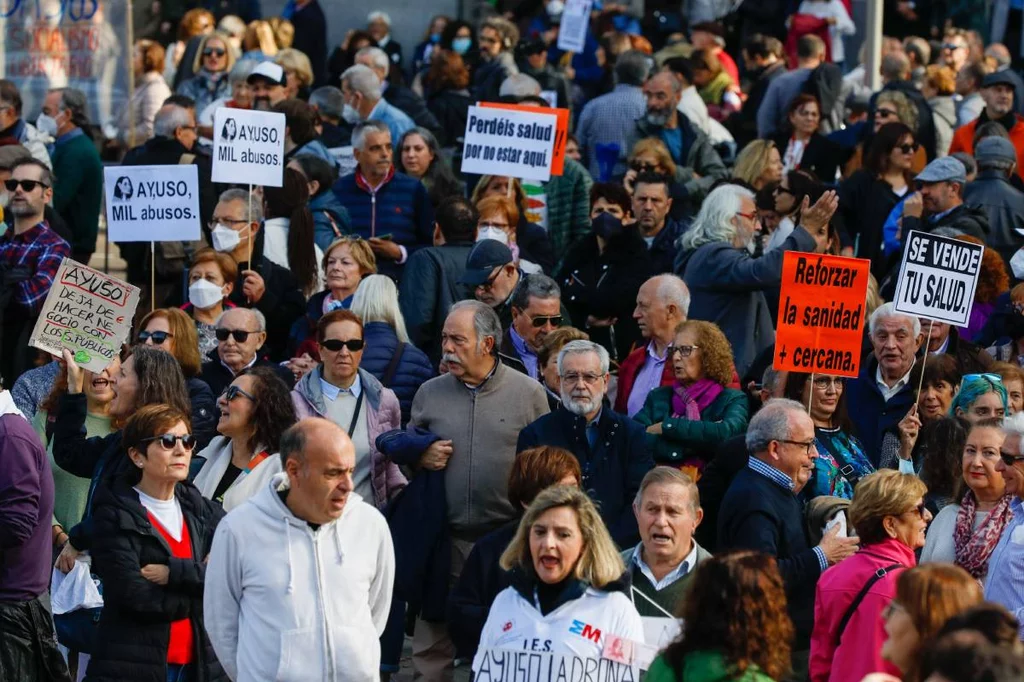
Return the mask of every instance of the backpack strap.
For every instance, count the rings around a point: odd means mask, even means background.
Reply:
[[[834,639],[834,644],[838,647],[842,636],[849,622],[859,606],[873,585],[886,576],[891,571],[901,568],[906,568],[902,564],[896,563],[876,570],[858,593],[853,600],[839,623]]]
[[[396,372],[405,347],[408,344],[400,341],[396,347],[395,351],[384,373],[381,378],[382,385],[389,389]]]

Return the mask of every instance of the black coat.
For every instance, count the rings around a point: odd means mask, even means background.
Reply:
[[[722,503],[732,481],[737,473],[748,466],[749,456],[745,441],[745,433],[721,442],[714,457],[704,470],[697,484],[701,506],[704,511],[704,519],[695,531],[694,536],[699,545],[711,552],[716,552],[718,545],[718,520]]]
[[[243,293],[244,277],[242,273],[249,267],[249,263],[238,263],[239,275],[229,299],[235,306],[256,308],[265,316],[267,323],[267,340],[263,350],[271,359],[280,360],[285,358],[288,339],[292,324],[304,314],[306,307],[306,301],[292,273],[287,269],[271,261],[265,257],[260,257],[257,271],[265,281],[265,293],[257,303],[250,304]],[[215,396],[220,394],[214,388]]]
[[[198,682],[209,682],[228,679],[212,648],[203,625],[203,592],[206,564],[216,527],[224,513],[219,505],[203,498],[197,489],[189,483],[179,483],[174,489],[191,539],[193,560],[174,558],[166,541],[148,520],[147,513],[128,481],[122,478],[97,494],[94,513],[97,538],[91,553],[93,570],[103,581],[104,606],[99,624],[97,651],[91,656],[86,680],[98,682],[105,680],[124,682],[164,682],[167,678],[166,659],[172,621],[187,618],[191,621],[194,639],[194,679]],[[157,585],[144,578],[139,569],[150,564],[167,565],[170,570],[167,586]]]
[[[636,322],[632,316],[639,288],[653,273],[652,259],[644,241],[635,228],[631,227],[609,241],[603,253],[599,253],[597,238],[591,233],[571,247],[556,277],[562,292],[562,300],[578,325],[583,328],[589,315],[600,319],[617,318],[617,322],[611,327],[592,327],[587,329],[592,341],[603,345],[616,360],[623,360],[641,336]],[[614,341],[610,331],[614,329]]]
[[[197,377],[186,378],[186,383],[192,408],[192,433],[197,439],[196,451],[203,449],[216,434],[216,425],[219,418],[219,411],[216,406],[217,397],[203,380]]]
[[[477,650],[481,633],[494,600],[499,593],[511,584],[511,573],[499,567],[499,559],[514,537],[520,522],[518,518],[485,535],[475,543],[464,565],[457,584],[449,593],[448,610],[448,620],[449,634],[455,646],[457,658],[471,659]]]
[[[725,125],[733,135],[739,149],[743,148],[751,141],[758,138],[756,115],[759,108],[772,81],[786,72],[785,62],[780,60],[753,73],[747,100],[741,110],[730,116]]]
[[[819,133],[815,133],[810,139],[804,150],[799,169],[812,172],[823,183],[830,185],[835,183],[836,175],[843,152],[840,145]],[[785,132],[772,138],[779,151],[780,157],[784,156],[791,137]]]
[[[456,302],[472,297],[472,291],[459,281],[465,271],[466,260],[473,245],[470,241],[420,249],[409,255],[400,285],[399,303],[411,342],[425,352],[435,367],[441,356],[440,336],[449,308]]]
[[[911,81],[893,81],[883,86],[882,91],[900,91],[908,97],[918,110],[918,127],[915,138],[924,148],[929,162],[936,158],[937,138],[936,130],[931,107],[924,96]],[[878,93],[874,93],[869,102],[868,122],[873,121]],[[870,142],[873,137],[872,129],[868,129],[867,135],[864,145],[865,150],[870,149]]]
[[[973,182],[967,184],[963,194],[964,202],[969,205],[984,208],[988,217],[989,231],[986,241],[987,246],[998,251],[1008,265],[1013,255],[1024,243],[1024,193],[1012,186],[1002,171],[985,169],[980,171]]]
[[[411,89],[404,85],[389,83],[383,94],[383,98],[390,104],[407,114],[417,126],[425,128],[434,134],[444,144],[445,133],[436,117],[427,107],[423,99]],[[399,144],[396,139],[395,144]]]
[[[885,273],[887,261],[882,252],[883,226],[890,213],[901,198],[893,192],[891,186],[868,169],[860,169],[840,184],[838,190],[840,202],[839,209],[845,226],[851,238],[858,241],[856,256],[872,260],[872,273],[880,281]]]
[[[318,0],[313,0],[307,4],[295,10],[290,19],[294,27],[294,38],[291,47],[300,51],[308,57],[312,68],[314,80],[312,86],[315,88],[324,85],[328,85],[326,69],[327,59],[327,20]]]
[[[455,146],[463,138],[468,119],[468,109],[474,102],[467,90],[459,91],[449,89],[428,95],[426,105],[436,118],[441,128],[444,132],[443,136],[438,138],[441,146]]]
[[[206,360],[203,364],[200,377],[210,388],[215,396],[220,396],[233,380],[235,375],[222,363],[215,347],[207,356]],[[259,357],[252,367],[267,367],[273,370],[285,383],[291,389],[296,381],[290,371],[276,362],[269,361],[264,357]]]
[[[550,274],[555,266],[557,258],[547,232],[544,228],[527,220],[525,210],[522,210],[516,228],[516,243],[519,249],[519,257],[540,266],[545,274]]]

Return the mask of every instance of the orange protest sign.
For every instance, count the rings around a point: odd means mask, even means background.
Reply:
[[[870,260],[789,251],[784,254],[778,323],[773,367],[778,370],[831,374],[852,377],[858,376],[861,353],[863,328],[866,323],[865,303],[870,267]]]
[[[524,111],[525,112],[543,114],[554,114],[557,118],[556,138],[554,142],[551,170],[551,175],[562,175],[564,171],[565,150],[568,137],[568,132],[570,113],[568,109],[558,108],[549,108],[533,106],[486,102],[478,102],[479,107]]]

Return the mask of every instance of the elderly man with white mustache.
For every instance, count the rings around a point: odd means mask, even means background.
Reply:
[[[626,415],[614,412],[605,401],[609,378],[609,356],[607,350],[595,342],[579,340],[568,343],[560,351],[557,362],[561,383],[561,409],[541,417],[521,432],[518,443],[518,451],[542,445],[560,447],[572,452],[579,462],[582,473],[582,487],[598,506],[602,517],[613,539],[620,548],[635,546],[640,538],[636,519],[631,507],[644,476],[654,465],[651,453],[647,450],[643,426]]]

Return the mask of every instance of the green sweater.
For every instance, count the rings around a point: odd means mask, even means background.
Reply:
[[[72,235],[71,249],[73,253],[90,252],[95,251],[102,200],[103,186],[103,166],[94,142],[88,134],[81,134],[56,144],[51,158],[55,179],[54,184],[53,207],[67,223]]]
[[[54,481],[54,502],[53,523],[61,525],[67,531],[80,522],[84,514],[91,482],[89,478],[82,478],[69,473],[56,464],[53,454],[53,443],[49,442],[47,452]],[[87,437],[104,437],[112,432],[110,418],[87,413],[85,423]],[[46,432],[47,410],[38,410],[32,420],[32,424],[43,443],[47,442]]]
[[[762,673],[757,666],[752,666],[740,675],[730,672],[721,653],[717,651],[700,651],[689,654],[684,661],[683,676],[679,678],[666,662],[663,656],[657,656],[647,673],[645,682],[694,682],[774,682],[770,677]]]
[[[632,558],[636,548],[631,548],[621,552],[621,558],[631,574],[634,606],[639,614],[644,617],[667,617],[680,611],[688,585],[698,565],[713,555],[695,542],[696,550],[695,566],[689,567],[687,574],[659,591],[658,591]]]
[[[727,388],[702,412],[700,421],[692,421],[682,417],[672,417],[673,386],[657,387],[649,393],[644,406],[633,418],[646,427],[662,422],[662,432],[660,436],[647,434],[648,449],[652,452],[656,463],[681,464],[694,457],[707,461],[715,454],[718,444],[744,432],[748,422],[748,405],[746,396],[740,391]]]

